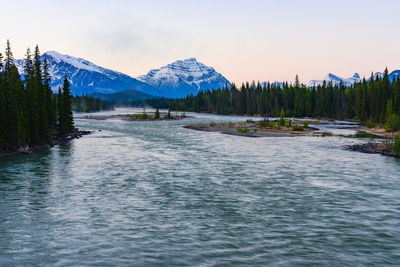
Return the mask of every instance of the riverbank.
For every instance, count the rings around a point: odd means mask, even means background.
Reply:
[[[0,152],[0,158],[2,158],[14,155],[23,154],[30,154],[37,151],[45,148],[49,148],[72,140],[81,138],[82,136],[91,134],[93,132],[89,131],[84,131],[77,129],[76,128],[73,132],[65,137],[56,137],[51,140],[47,143],[31,146],[27,145],[23,145],[18,148],[18,149],[14,151]]]

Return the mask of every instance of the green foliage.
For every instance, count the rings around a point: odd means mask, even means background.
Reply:
[[[146,120],[150,118],[150,117],[146,112],[145,108],[144,107],[143,112],[142,114],[136,114],[134,115],[136,119],[141,120]]]
[[[250,130],[248,128],[239,126],[235,129],[237,129],[237,131],[241,133],[248,134],[250,133]]]
[[[371,117],[366,123],[366,127],[372,129],[370,128],[375,128],[376,126]]]
[[[233,128],[235,124],[233,122],[229,122],[228,125],[228,127],[232,128],[232,126]]]
[[[394,142],[392,148],[392,152],[396,155],[400,155],[400,136],[396,136],[394,140]]]
[[[357,131],[357,133],[353,136],[356,138],[365,138],[376,139],[380,139],[384,138],[382,136],[367,132],[363,131]]]
[[[395,114],[390,114],[392,115],[389,115],[385,124],[385,129],[389,131],[394,132],[400,131],[400,116],[399,116]]]
[[[211,127],[215,127],[216,125],[216,123],[214,122],[210,122],[209,125]]]
[[[280,119],[278,121],[278,125],[281,126],[285,126],[285,118],[284,120],[285,116],[285,113],[283,108],[282,107],[280,114]]]
[[[292,121],[290,120],[284,120],[285,124],[284,122],[284,126],[289,128],[292,127]]]
[[[309,128],[309,124],[306,120],[303,124],[303,128],[305,129]]]

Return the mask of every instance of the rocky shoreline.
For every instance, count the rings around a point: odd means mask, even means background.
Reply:
[[[392,144],[388,142],[367,142],[369,143],[359,144],[355,144],[346,146],[346,149],[349,150],[363,153],[372,154],[379,154],[387,156],[395,157],[400,158],[400,155],[397,155],[392,152]]]
[[[51,140],[47,143],[33,146],[25,145],[20,146],[17,150],[13,151],[6,152],[0,153],[0,158],[1,158],[14,155],[23,154],[30,154],[34,152],[44,148],[48,148],[71,141],[71,140],[78,139],[85,135],[88,135],[92,133],[91,131],[85,131],[77,129],[76,128],[73,132],[65,137],[57,137]]]

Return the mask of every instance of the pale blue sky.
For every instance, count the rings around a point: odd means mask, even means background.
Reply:
[[[56,0],[14,1],[0,0],[2,23],[0,27],[0,49],[4,50],[6,38],[10,39],[15,57],[23,57],[27,47],[38,43],[43,52],[51,50],[87,59],[99,65],[126,73],[135,77],[176,60],[193,57],[206,64],[212,66],[232,81],[237,82],[256,80],[293,80],[296,72],[303,82],[316,78],[322,78],[328,71],[347,78],[355,72],[369,76],[371,71],[382,71],[386,65],[390,69],[400,69],[400,35],[398,31],[400,24],[400,1],[392,0],[371,1],[351,0],[344,1],[300,0],[259,1],[255,0],[206,0],[124,1]]]

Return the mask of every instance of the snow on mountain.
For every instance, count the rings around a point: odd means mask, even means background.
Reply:
[[[348,78],[343,78],[335,75],[331,73],[329,73],[321,80],[312,80],[307,83],[307,87],[311,87],[315,86],[322,85],[324,81],[328,84],[330,81],[335,87],[335,85],[339,85],[341,81],[342,81],[344,85],[348,86],[352,85],[356,82],[359,82],[361,79],[359,74],[357,73],[355,73],[352,77]]]
[[[51,85],[52,89],[56,90],[62,85],[65,74],[66,75],[71,85],[71,90],[73,94],[88,94],[96,92],[111,93],[117,92],[129,89],[135,89],[141,91],[152,91],[151,86],[129,76],[119,72],[100,67],[84,59],[62,54],[54,51],[45,52],[41,57],[42,61],[45,57],[49,63],[49,70],[52,78]],[[20,73],[23,74],[24,64],[24,60],[15,60],[15,63]]]
[[[333,86],[334,85],[338,85],[341,80],[345,85],[349,86],[352,85],[357,82],[360,82],[362,79],[358,73],[355,73],[352,77],[348,78],[343,78],[335,75],[331,73],[330,73],[321,80],[312,80],[307,83],[307,87],[311,87],[315,86],[322,85],[325,80],[327,84],[328,82],[332,81]],[[400,75],[400,70],[395,70],[388,74],[389,79],[391,82],[394,78],[398,78]],[[374,73],[373,74],[374,79],[378,78],[376,77],[382,78],[384,73],[378,72]],[[370,81],[370,78],[366,79]]]
[[[213,68],[205,65],[199,62],[194,58],[191,58],[183,60],[179,60],[158,69],[151,70],[145,75],[139,76],[137,79],[146,83],[156,89],[151,94],[158,96],[175,97],[182,97],[191,94],[197,94],[200,90],[221,88],[226,85],[231,86],[230,82]]]

